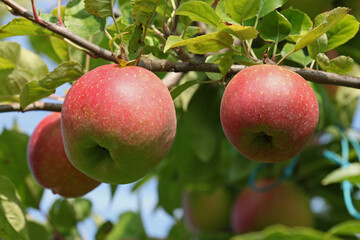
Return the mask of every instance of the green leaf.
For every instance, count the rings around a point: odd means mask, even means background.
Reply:
[[[334,226],[330,229],[329,229],[327,233],[333,235],[346,235],[353,236],[356,234],[360,234],[360,230],[359,232],[360,226],[360,220],[349,220],[344,222],[343,222]]]
[[[34,102],[50,95],[55,92],[55,89],[65,83],[73,81],[77,79],[82,76],[83,70],[81,66],[77,63],[71,61],[69,62],[65,62],[61,64],[51,72],[44,78],[39,81],[32,81],[27,83],[22,89],[20,95],[20,106],[23,108]]]
[[[189,17],[192,21],[199,21],[216,27],[218,24],[220,20],[220,18],[210,5],[204,2],[200,1],[190,1],[180,5],[176,12],[176,15],[180,15]]]
[[[257,16],[261,18],[265,16],[278,8],[284,5],[287,0],[261,0],[260,3],[259,12],[258,10]]]
[[[347,180],[354,184],[360,184],[360,163],[353,163],[348,166],[344,168],[340,168],[335,170],[331,172],[322,180],[322,184],[327,185],[329,184],[343,182],[341,181]]]
[[[64,23],[70,31],[82,37],[87,39],[91,36],[100,31],[103,31],[106,23],[106,20],[97,17],[88,12],[85,7],[84,0],[70,0],[66,6],[65,14],[64,19],[65,19]]]
[[[110,232],[113,227],[113,225],[111,221],[107,221],[103,223],[98,227],[95,237],[95,240],[101,240],[105,239],[106,235]]]
[[[296,9],[287,9],[281,12],[284,16],[290,22],[292,27],[289,36],[286,38],[290,41],[295,42],[303,36],[311,29],[313,24],[311,19],[310,18],[307,14]]]
[[[94,15],[101,18],[111,17],[112,16],[113,6],[112,0],[100,0],[102,1],[94,0],[85,0],[85,7],[88,11],[89,12]]]
[[[3,70],[11,70],[15,68],[16,67],[14,63],[7,59],[2,57],[0,57],[0,71]]]
[[[330,61],[326,54],[322,53],[320,53],[316,56],[316,60],[322,69],[325,70],[329,69],[330,65]]]
[[[14,186],[10,179],[4,176],[0,175],[0,239],[12,239],[17,240],[28,239],[27,236],[25,213],[17,194]]]
[[[171,46],[179,42],[183,41],[183,39],[181,37],[173,35],[170,35],[168,38],[164,47],[164,53],[168,51],[168,50],[173,47]]]
[[[234,61],[232,57],[233,53],[233,51],[228,51],[221,59],[219,65],[220,72],[224,77],[227,74],[230,68],[234,63]]]
[[[140,44],[144,44],[142,42],[142,37],[143,29],[141,25],[135,25],[135,27],[131,35],[131,37],[129,43],[128,50],[130,59],[134,59],[138,57],[139,52],[140,48]]]
[[[257,37],[258,33],[258,31],[253,27],[249,27],[238,25],[227,25],[223,23],[222,23],[217,26],[218,31],[224,31],[229,33],[233,35],[239,39],[242,40],[254,39]]]
[[[220,50],[229,46],[233,43],[233,39],[230,35],[229,33],[221,31],[222,32],[217,32],[211,33],[197,37],[185,40],[179,41],[178,42],[176,38],[171,38],[171,41],[177,41],[176,43],[169,45],[171,44],[166,44],[167,48],[166,49],[183,46],[187,46],[189,51],[198,54],[204,54],[210,52],[215,52]]]
[[[326,51],[333,49],[345,43],[349,40],[351,39],[355,36],[359,29],[359,23],[354,16],[350,15],[346,15],[343,19],[336,24],[327,31],[328,41],[328,45]]]
[[[89,217],[90,217],[91,213],[92,206],[92,202],[90,200],[82,198],[76,198],[70,203],[73,205],[75,212],[77,221],[82,221]]]
[[[228,15],[236,22],[241,24],[243,21],[251,18],[255,16],[258,12],[260,5],[260,1],[258,0],[225,0],[225,8]]]
[[[305,67],[312,62],[312,58],[304,54],[304,51],[300,50],[288,56],[287,59],[288,60],[298,63],[304,67]],[[290,43],[286,43],[282,49],[280,54],[281,54],[282,57],[286,56],[288,53],[293,52],[295,45],[295,44]]]
[[[77,221],[76,217],[76,213],[73,205],[69,203],[70,202],[66,199],[57,199],[53,204],[50,209],[49,212],[49,216],[51,221],[54,226],[58,230],[62,233],[67,233],[71,231],[72,229],[76,228]]]
[[[188,81],[183,84],[182,84],[171,90],[171,92],[170,92],[173,99],[174,100],[183,92],[192,86],[196,84],[197,84],[201,83],[197,80],[191,80],[193,81]]]
[[[330,65],[327,71],[340,74],[346,74],[352,71],[352,70],[354,66],[354,61],[351,57],[345,56],[339,56],[330,60]]]
[[[27,223],[27,227],[28,233],[30,240],[47,240],[51,239],[51,232],[48,226],[45,225],[33,220],[28,220]]]
[[[338,7],[329,12],[329,13],[321,24],[314,28],[297,41],[296,45],[295,46],[295,51],[296,51],[305,47],[320,37],[347,15],[347,14],[349,10],[348,8]]]
[[[284,39],[290,34],[291,30],[291,25],[290,23],[282,14],[275,10],[269,14],[264,17],[260,28],[260,37],[265,40],[268,41],[276,42],[280,41]]]
[[[29,137],[25,134],[21,133],[16,130],[10,130],[4,129],[0,137],[0,174],[8,177],[14,184],[22,202],[25,208],[29,207],[38,208],[43,192],[43,188],[39,185],[30,172],[28,167],[26,154],[28,141]]]
[[[5,25],[0,27],[0,39],[9,37],[13,36],[28,35],[45,35],[52,36],[56,35],[56,34],[50,31],[45,28],[40,26],[33,22],[24,18],[13,18],[12,21]]]
[[[328,39],[326,34],[324,34],[321,36],[313,42],[311,43],[307,46],[309,54],[311,58],[316,59],[316,57],[319,53],[323,53],[326,51],[328,44]]]
[[[106,236],[105,240],[131,239],[143,239],[145,235],[145,231],[142,223],[140,215],[136,213],[128,211],[120,215],[118,222],[114,225],[112,229]]]
[[[132,17],[137,25],[141,24],[144,26],[146,26],[151,19],[154,13],[159,2],[159,0],[135,0],[135,5],[133,6],[132,13]]]

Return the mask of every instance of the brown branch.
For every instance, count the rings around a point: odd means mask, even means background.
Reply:
[[[36,111],[48,111],[61,112],[62,104],[60,103],[50,103],[42,102],[38,101],[31,104],[25,108],[21,108],[19,103],[4,104],[0,104],[0,113],[5,112],[17,112]]]
[[[220,72],[219,68],[217,64],[205,63],[183,62],[175,62],[164,60],[153,60],[145,59],[140,62],[140,66],[148,69],[154,72],[186,72],[190,71],[213,72]],[[343,86],[355,88],[360,88],[360,78],[344,75],[306,69],[289,67],[292,70],[303,76],[306,80],[322,84],[327,84]],[[94,54],[94,56],[117,63],[116,57],[113,53],[94,44],[82,38],[65,28],[41,19],[40,20],[39,25],[46,28],[55,33],[62,36],[67,39],[88,50]],[[18,4],[11,0],[0,0],[12,9],[12,13],[26,18],[34,22],[34,18],[31,12],[28,11]],[[244,69],[247,66],[239,65],[233,65],[230,69],[228,74],[234,74]]]

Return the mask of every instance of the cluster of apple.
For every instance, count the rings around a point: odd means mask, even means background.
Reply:
[[[28,160],[31,171],[40,184],[65,197],[77,197],[89,192],[101,182],[119,184],[134,182],[144,176],[166,156],[172,145],[176,131],[176,114],[174,104],[168,89],[156,75],[150,71],[136,66],[123,67],[113,64],[98,67],[79,78],[70,89],[65,99],[61,114],[51,114],[38,125],[30,139],[28,149]],[[223,95],[220,112],[221,121],[225,135],[238,151],[250,159],[263,162],[275,162],[288,160],[297,155],[304,147],[316,128],[318,117],[318,105],[316,97],[310,86],[301,76],[282,67],[266,65],[248,67],[239,73],[230,81]]]
[[[304,193],[293,184],[288,182],[284,182],[279,185],[267,191],[256,191],[248,187],[244,189],[238,194],[234,200],[231,192],[227,189],[223,187],[216,187],[210,191],[200,190],[187,191],[183,193],[182,205],[184,212],[184,220],[185,224],[190,231],[195,234],[211,233],[224,231],[229,232],[229,230],[235,233],[242,233],[260,230],[268,226],[276,224],[282,224],[290,227],[297,226],[312,227],[314,221],[310,206],[309,200]],[[259,180],[255,183],[259,190],[270,184],[275,180],[269,179]]]

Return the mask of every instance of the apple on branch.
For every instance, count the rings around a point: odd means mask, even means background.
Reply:
[[[53,193],[58,194],[64,197],[79,197],[89,192],[98,186],[101,183],[87,176],[75,168],[69,161],[65,153],[61,132],[60,119],[61,113],[52,113],[44,118],[37,126],[30,138],[27,150],[27,157],[30,170],[35,178],[43,187],[51,189]]]
[[[159,78],[152,72],[143,68],[135,66],[124,67],[114,64],[108,64],[96,68],[84,75],[76,81],[67,94],[63,105],[61,123],[66,154],[74,166],[86,174],[98,181],[115,184],[123,184],[133,182],[141,178],[156,166],[168,153],[174,140],[176,129],[176,115],[173,101],[167,88]]]
[[[221,103],[220,114],[223,131],[230,142],[236,149],[246,157],[253,160],[263,162],[279,162],[288,160],[294,157],[301,152],[313,134],[317,126],[319,114],[319,109],[316,96],[311,87],[301,76],[283,67],[271,65],[255,65],[247,68],[236,74],[226,87]]]

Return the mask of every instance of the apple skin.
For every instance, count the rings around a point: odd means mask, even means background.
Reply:
[[[235,233],[242,233],[260,230],[270,225],[281,224],[291,227],[295,226],[312,227],[313,225],[313,216],[310,208],[310,204],[309,200],[305,194],[293,184],[285,182],[268,191],[264,192],[259,192],[253,191],[250,187],[246,187],[238,196],[233,207],[231,221],[232,228]],[[262,180],[256,182],[256,187],[268,186],[273,180],[268,179]]]
[[[100,182],[90,178],[78,170],[71,164],[66,155],[63,144],[60,122],[61,114],[59,113],[52,113],[47,116],[38,124],[29,140],[27,151],[27,155],[28,165],[32,174],[41,186],[51,189],[54,194],[58,194],[64,197],[79,197],[84,195],[98,186]]]
[[[218,231],[230,228],[230,216],[233,200],[231,194],[223,188],[217,187],[211,191],[199,190],[185,191],[182,198],[182,207],[184,211],[184,222],[186,227],[192,232],[196,234],[207,232],[211,232]]]
[[[317,99],[310,85],[299,75],[283,67],[271,65],[259,65],[249,67],[236,74],[227,86],[223,95],[220,110],[220,116],[223,130],[227,138],[234,147],[246,157],[252,160],[262,162],[279,162],[288,160],[296,156],[305,146],[315,131],[318,122],[319,110]]]
[[[157,165],[168,153],[174,140],[176,129],[176,115],[173,101],[168,90],[161,80],[152,72],[143,68],[135,66],[123,67],[113,64],[108,64],[96,68],[79,78],[70,89],[64,101],[61,120],[63,137],[66,154],[74,166],[89,176],[99,181],[114,184],[123,184],[133,182],[141,178]]]

